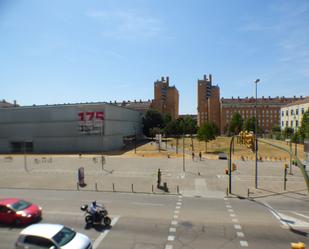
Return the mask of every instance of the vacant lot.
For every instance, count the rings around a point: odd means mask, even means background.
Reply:
[[[195,138],[192,139],[188,137],[184,139],[178,139],[178,143],[175,138],[169,138],[163,141],[160,147],[160,153],[158,144],[154,142],[137,147],[136,152],[133,150],[127,152],[123,155],[133,156],[152,157],[167,157],[168,155],[171,157],[180,157],[183,150],[183,141],[185,147],[186,153],[191,154],[193,150],[196,156],[197,156],[200,151],[203,153],[203,157],[212,158],[217,158],[218,153],[222,152],[229,153],[231,137],[223,137],[219,136],[214,140],[207,143],[207,149],[204,141],[199,141]],[[263,141],[289,150],[290,146],[289,143],[282,141],[267,139],[263,139],[259,144],[259,150],[258,155],[264,160],[279,161],[289,161],[289,153],[275,147],[262,142]],[[249,160],[254,160],[255,154],[244,145],[237,143],[237,139],[234,140],[234,154],[235,158],[242,158]],[[297,145],[297,151],[298,157],[302,160],[304,160],[303,145]],[[292,144],[292,154],[295,155],[295,144]],[[175,153],[177,149],[179,153]]]

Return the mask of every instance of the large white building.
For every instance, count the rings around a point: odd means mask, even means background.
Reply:
[[[309,97],[306,97],[291,103],[282,107],[280,111],[281,115],[280,122],[281,130],[285,129],[287,127],[294,128],[292,129],[297,130],[301,125],[303,114],[307,111],[309,111]]]
[[[91,103],[89,104],[67,104],[55,105],[12,107],[8,108],[0,108],[0,153],[17,153],[26,151],[36,153],[67,153],[98,152],[116,150],[120,149],[124,146],[126,141],[130,140],[137,135],[141,135],[142,118],[142,114],[137,111],[105,103]]]

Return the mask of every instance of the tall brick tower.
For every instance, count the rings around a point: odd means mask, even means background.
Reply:
[[[198,125],[200,126],[204,124],[206,122],[214,122],[220,129],[220,88],[217,86],[213,86],[212,83],[212,76],[210,73],[208,79],[206,74],[202,80],[198,80],[197,84],[198,92],[198,105],[197,109],[198,113]]]
[[[151,108],[156,110],[163,114],[170,113],[173,119],[177,119],[179,114],[179,94],[177,88],[174,86],[169,86],[169,77],[163,78],[165,77],[161,77],[161,80],[157,80],[154,84],[154,100],[152,101]]]

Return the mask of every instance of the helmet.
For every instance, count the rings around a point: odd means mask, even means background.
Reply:
[[[93,201],[92,204],[94,206],[96,206],[96,201]]]

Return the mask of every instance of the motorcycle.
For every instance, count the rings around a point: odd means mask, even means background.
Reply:
[[[93,216],[89,209],[87,204],[81,206],[81,210],[85,212],[85,220],[86,224],[89,228],[89,226],[101,225],[110,226],[111,222],[111,218],[108,215],[108,213],[106,209],[103,205],[97,206],[97,212]]]

